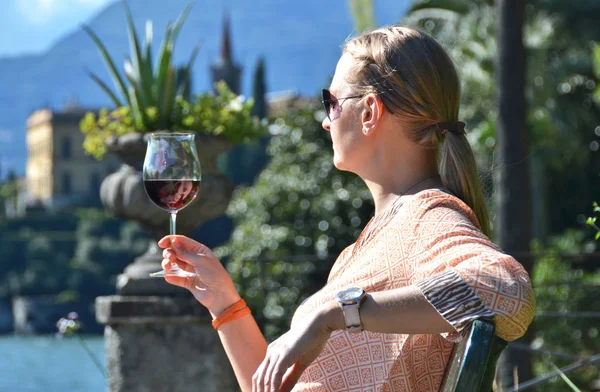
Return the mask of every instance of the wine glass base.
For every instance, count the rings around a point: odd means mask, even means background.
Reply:
[[[185,271],[180,269],[171,269],[173,270],[169,270],[165,271],[163,270],[152,273],[149,274],[150,277],[162,277],[168,276],[189,277],[193,277],[197,276],[196,273],[190,272]]]

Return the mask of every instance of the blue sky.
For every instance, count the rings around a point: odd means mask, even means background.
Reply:
[[[44,51],[65,34],[75,29],[82,23],[88,20],[107,5],[116,0],[1,0],[0,10],[3,15],[0,31],[0,57]]]

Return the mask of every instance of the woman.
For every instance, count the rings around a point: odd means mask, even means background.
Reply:
[[[323,101],[327,114],[322,127],[331,133],[335,167],[353,172],[364,180],[374,198],[375,214],[355,243],[344,250],[335,263],[324,288],[304,302],[295,312],[290,330],[268,346],[236,290],[229,276],[209,249],[185,237],[165,237],[158,243],[164,250],[163,269],[177,263],[183,269],[197,272],[198,278],[167,277],[168,282],[188,288],[208,308],[243,391],[315,391],[350,390],[373,391],[438,391],[454,343],[462,338],[460,333],[473,319],[484,318],[495,321],[497,335],[506,340],[514,340],[524,334],[533,317],[535,306],[529,277],[521,265],[488,240],[489,224],[473,155],[464,132],[464,124],[458,121],[459,103],[459,81],[452,61],[438,43],[426,34],[405,27],[391,26],[366,33],[346,43],[329,90],[323,90]]]

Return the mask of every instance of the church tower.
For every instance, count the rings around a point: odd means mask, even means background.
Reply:
[[[241,94],[241,87],[240,83],[241,77],[241,67],[235,64],[232,57],[232,52],[230,30],[230,23],[229,16],[225,16],[223,24],[223,30],[220,54],[211,67],[212,81],[213,87],[216,82],[225,81],[231,91],[237,94]]]

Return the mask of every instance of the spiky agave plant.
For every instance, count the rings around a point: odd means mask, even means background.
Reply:
[[[142,132],[157,129],[170,129],[172,124],[177,123],[179,119],[173,118],[178,114],[175,108],[177,97],[181,97],[189,91],[189,76],[200,46],[195,47],[183,72],[179,72],[184,78],[177,78],[177,67],[172,63],[174,46],[183,24],[191,9],[191,4],[187,6],[174,23],[168,23],[164,39],[161,45],[155,68],[153,64],[152,44],[153,38],[153,28],[151,20],[146,22],[145,40],[142,46],[133,22],[130,9],[127,2],[123,0],[130,48],[130,57],[124,61],[124,72],[128,85],[117,68],[113,59],[100,39],[89,26],[83,26],[98,48],[107,68],[117,92],[113,91],[109,86],[94,73],[89,71],[89,75],[106,93],[117,108],[124,106],[128,107],[135,129]]]

